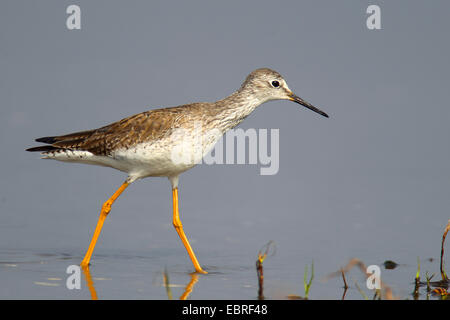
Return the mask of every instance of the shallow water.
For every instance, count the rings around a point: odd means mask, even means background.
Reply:
[[[258,299],[258,284],[255,265],[250,257],[209,252],[214,256],[207,259],[204,269],[208,271],[207,275],[194,274],[188,260],[181,257],[185,252],[178,249],[170,249],[166,251],[154,250],[148,252],[101,250],[96,254],[88,271],[81,271],[81,288],[69,290],[66,283],[70,275],[66,269],[71,265],[78,265],[82,258],[81,253],[73,250],[48,250],[44,251],[29,249],[16,251],[2,249],[0,253],[0,278],[2,283],[0,294],[0,299],[182,299]],[[318,261],[314,261],[314,277],[309,295],[309,299],[341,299],[345,293],[345,299],[356,299],[373,298],[375,292],[366,288],[366,278],[357,266],[345,274],[349,287],[345,292],[341,275],[331,278],[327,278],[334,270]],[[304,266],[290,263],[283,266],[277,261],[277,255],[267,257],[264,263],[264,298],[269,299],[287,299],[291,297],[304,296],[303,285]],[[388,270],[382,267],[382,281],[392,289],[395,297],[401,299],[413,299],[414,279],[417,267],[412,260],[411,263],[399,265],[393,270]],[[421,261],[422,281],[425,281],[425,270],[435,270],[439,260],[426,259]],[[427,295],[426,288],[421,286],[419,299],[438,299],[439,296]],[[308,281],[311,274],[311,263],[304,263],[308,265]],[[440,280],[440,275],[436,274],[434,280]]]
[[[361,175],[346,180],[332,174],[313,177],[304,176],[304,182],[295,189],[289,188],[289,174],[280,173],[276,179],[257,176],[247,167],[223,168],[204,167],[185,174],[180,192],[181,216],[185,231],[201,264],[209,274],[192,278],[193,267],[171,223],[171,203],[169,182],[163,179],[151,179],[133,184],[115,204],[105,223],[91,261],[90,274],[93,284],[90,289],[85,272],[81,274],[81,289],[68,290],[66,284],[68,267],[80,263],[89,244],[98,216],[101,199],[107,198],[110,186],[96,187],[96,177],[81,176],[80,180],[87,181],[86,188],[72,186],[69,191],[58,187],[65,184],[64,176],[54,175],[51,184],[36,187],[32,184],[24,184],[21,191],[36,198],[35,202],[3,201],[0,229],[0,299],[91,299],[93,295],[100,299],[177,299],[183,296],[192,299],[258,299],[258,282],[255,264],[258,252],[272,239],[275,251],[264,260],[264,296],[268,299],[285,299],[289,296],[304,296],[303,278],[306,265],[310,274],[312,261],[314,265],[314,277],[309,294],[309,299],[341,299],[344,292],[341,276],[325,280],[327,276],[345,267],[351,258],[358,258],[366,265],[380,266],[382,281],[391,288],[394,296],[401,299],[412,299],[418,257],[421,265],[421,280],[425,282],[425,273],[435,273],[433,280],[440,280],[439,259],[443,231],[448,219],[447,211],[436,208],[445,207],[448,199],[440,187],[446,176],[401,175],[397,172],[384,175]],[[364,299],[358,287],[371,299],[375,293],[365,287],[366,277],[358,268],[354,267],[346,276],[349,287],[344,299]],[[207,181],[239,181],[252,187],[246,193],[217,184],[213,191]],[[394,269],[388,270],[382,265],[388,259],[400,264]],[[13,189],[5,189],[6,199],[13,198]],[[421,288],[419,299],[427,299],[425,288]],[[58,195],[56,200],[46,201],[48,194]],[[164,270],[168,275],[169,290],[165,287]],[[72,183],[83,185],[83,181],[73,179]],[[34,204],[32,210],[22,210],[30,204]],[[448,252],[444,260],[449,264]],[[428,203],[435,210],[427,209]]]

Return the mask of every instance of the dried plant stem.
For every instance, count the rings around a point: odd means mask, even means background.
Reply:
[[[264,258],[263,258],[260,256],[258,256],[258,258],[256,262],[257,275],[258,279],[258,299],[260,300],[264,300],[263,288],[264,282],[263,263]]]
[[[273,250],[271,255],[275,255],[275,249],[273,243],[273,241],[269,241],[258,253],[258,257],[256,262],[256,266],[258,281],[258,299],[260,300],[264,300],[263,287],[264,283],[264,279],[263,262],[267,256],[271,248],[274,248],[271,250]],[[262,253],[263,251],[264,249],[264,253]]]
[[[447,234],[450,230],[450,219],[449,219],[443,234],[441,247],[440,266],[440,270],[443,282],[444,281],[448,281],[449,279],[446,274],[444,266],[444,258],[443,260],[444,254],[444,244],[446,237]]]
[[[415,279],[415,285],[413,293],[414,300],[418,300],[419,296],[420,278],[420,259],[419,257],[417,258],[418,264],[418,268]]]
[[[344,291],[342,297],[341,301],[342,300],[346,299],[345,298],[346,293],[348,289],[349,288],[345,277],[345,273],[343,269],[341,267],[342,280],[343,278],[344,286]]]

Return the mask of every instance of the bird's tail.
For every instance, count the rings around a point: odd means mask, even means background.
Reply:
[[[84,142],[86,138],[90,137],[95,130],[88,130],[90,131],[85,131],[73,133],[65,135],[57,136],[51,136],[39,138],[35,139],[36,142],[44,143],[47,145],[34,147],[26,149],[26,151],[33,152],[48,152],[64,150],[76,150],[78,146]]]
[[[46,146],[42,146],[34,147],[26,149],[26,151],[33,152],[45,152],[56,151],[60,149],[60,148],[49,145],[44,145]]]

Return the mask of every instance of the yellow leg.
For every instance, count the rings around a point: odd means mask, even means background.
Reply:
[[[172,188],[173,194],[173,224],[177,232],[187,251],[191,259],[195,269],[197,273],[202,273],[206,274],[207,272],[202,269],[194,253],[184,232],[183,229],[179,214],[178,203],[178,188],[174,188],[173,190]]]
[[[103,204],[98,222],[92,239],[86,254],[84,258],[81,263],[81,267],[88,267],[93,252],[98,238],[100,234],[104,221],[106,217],[109,213],[111,209],[111,206],[114,202],[120,195],[130,184],[126,182],[121,185],[121,187]]]

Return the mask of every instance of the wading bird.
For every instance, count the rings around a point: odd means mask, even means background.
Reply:
[[[200,265],[183,230],[178,207],[178,185],[179,175],[194,166],[195,162],[174,161],[173,149],[177,141],[174,133],[180,128],[195,141],[198,135],[213,130],[223,133],[236,126],[260,105],[271,100],[288,100],[293,101],[326,117],[328,115],[296,95],[291,91],[283,77],[277,72],[267,68],[261,68],[250,73],[237,91],[220,101],[194,103],[173,107],[152,110],[137,114],[100,128],[58,136],[43,137],[35,140],[47,145],[34,147],[26,150],[41,152],[44,159],[52,159],[61,161],[83,163],[111,167],[127,173],[128,177],[115,193],[103,204],[98,222],[89,247],[81,263],[83,267],[89,266],[92,254],[106,217],[110,211],[113,203],[132,182],[147,177],[167,177],[171,181],[173,200],[173,224],[187,251],[197,272],[206,273]],[[221,136],[211,135],[200,146],[202,157],[212,149]],[[182,151],[189,153],[198,153],[198,146],[193,146]],[[201,123],[201,133],[194,129],[197,122]]]

